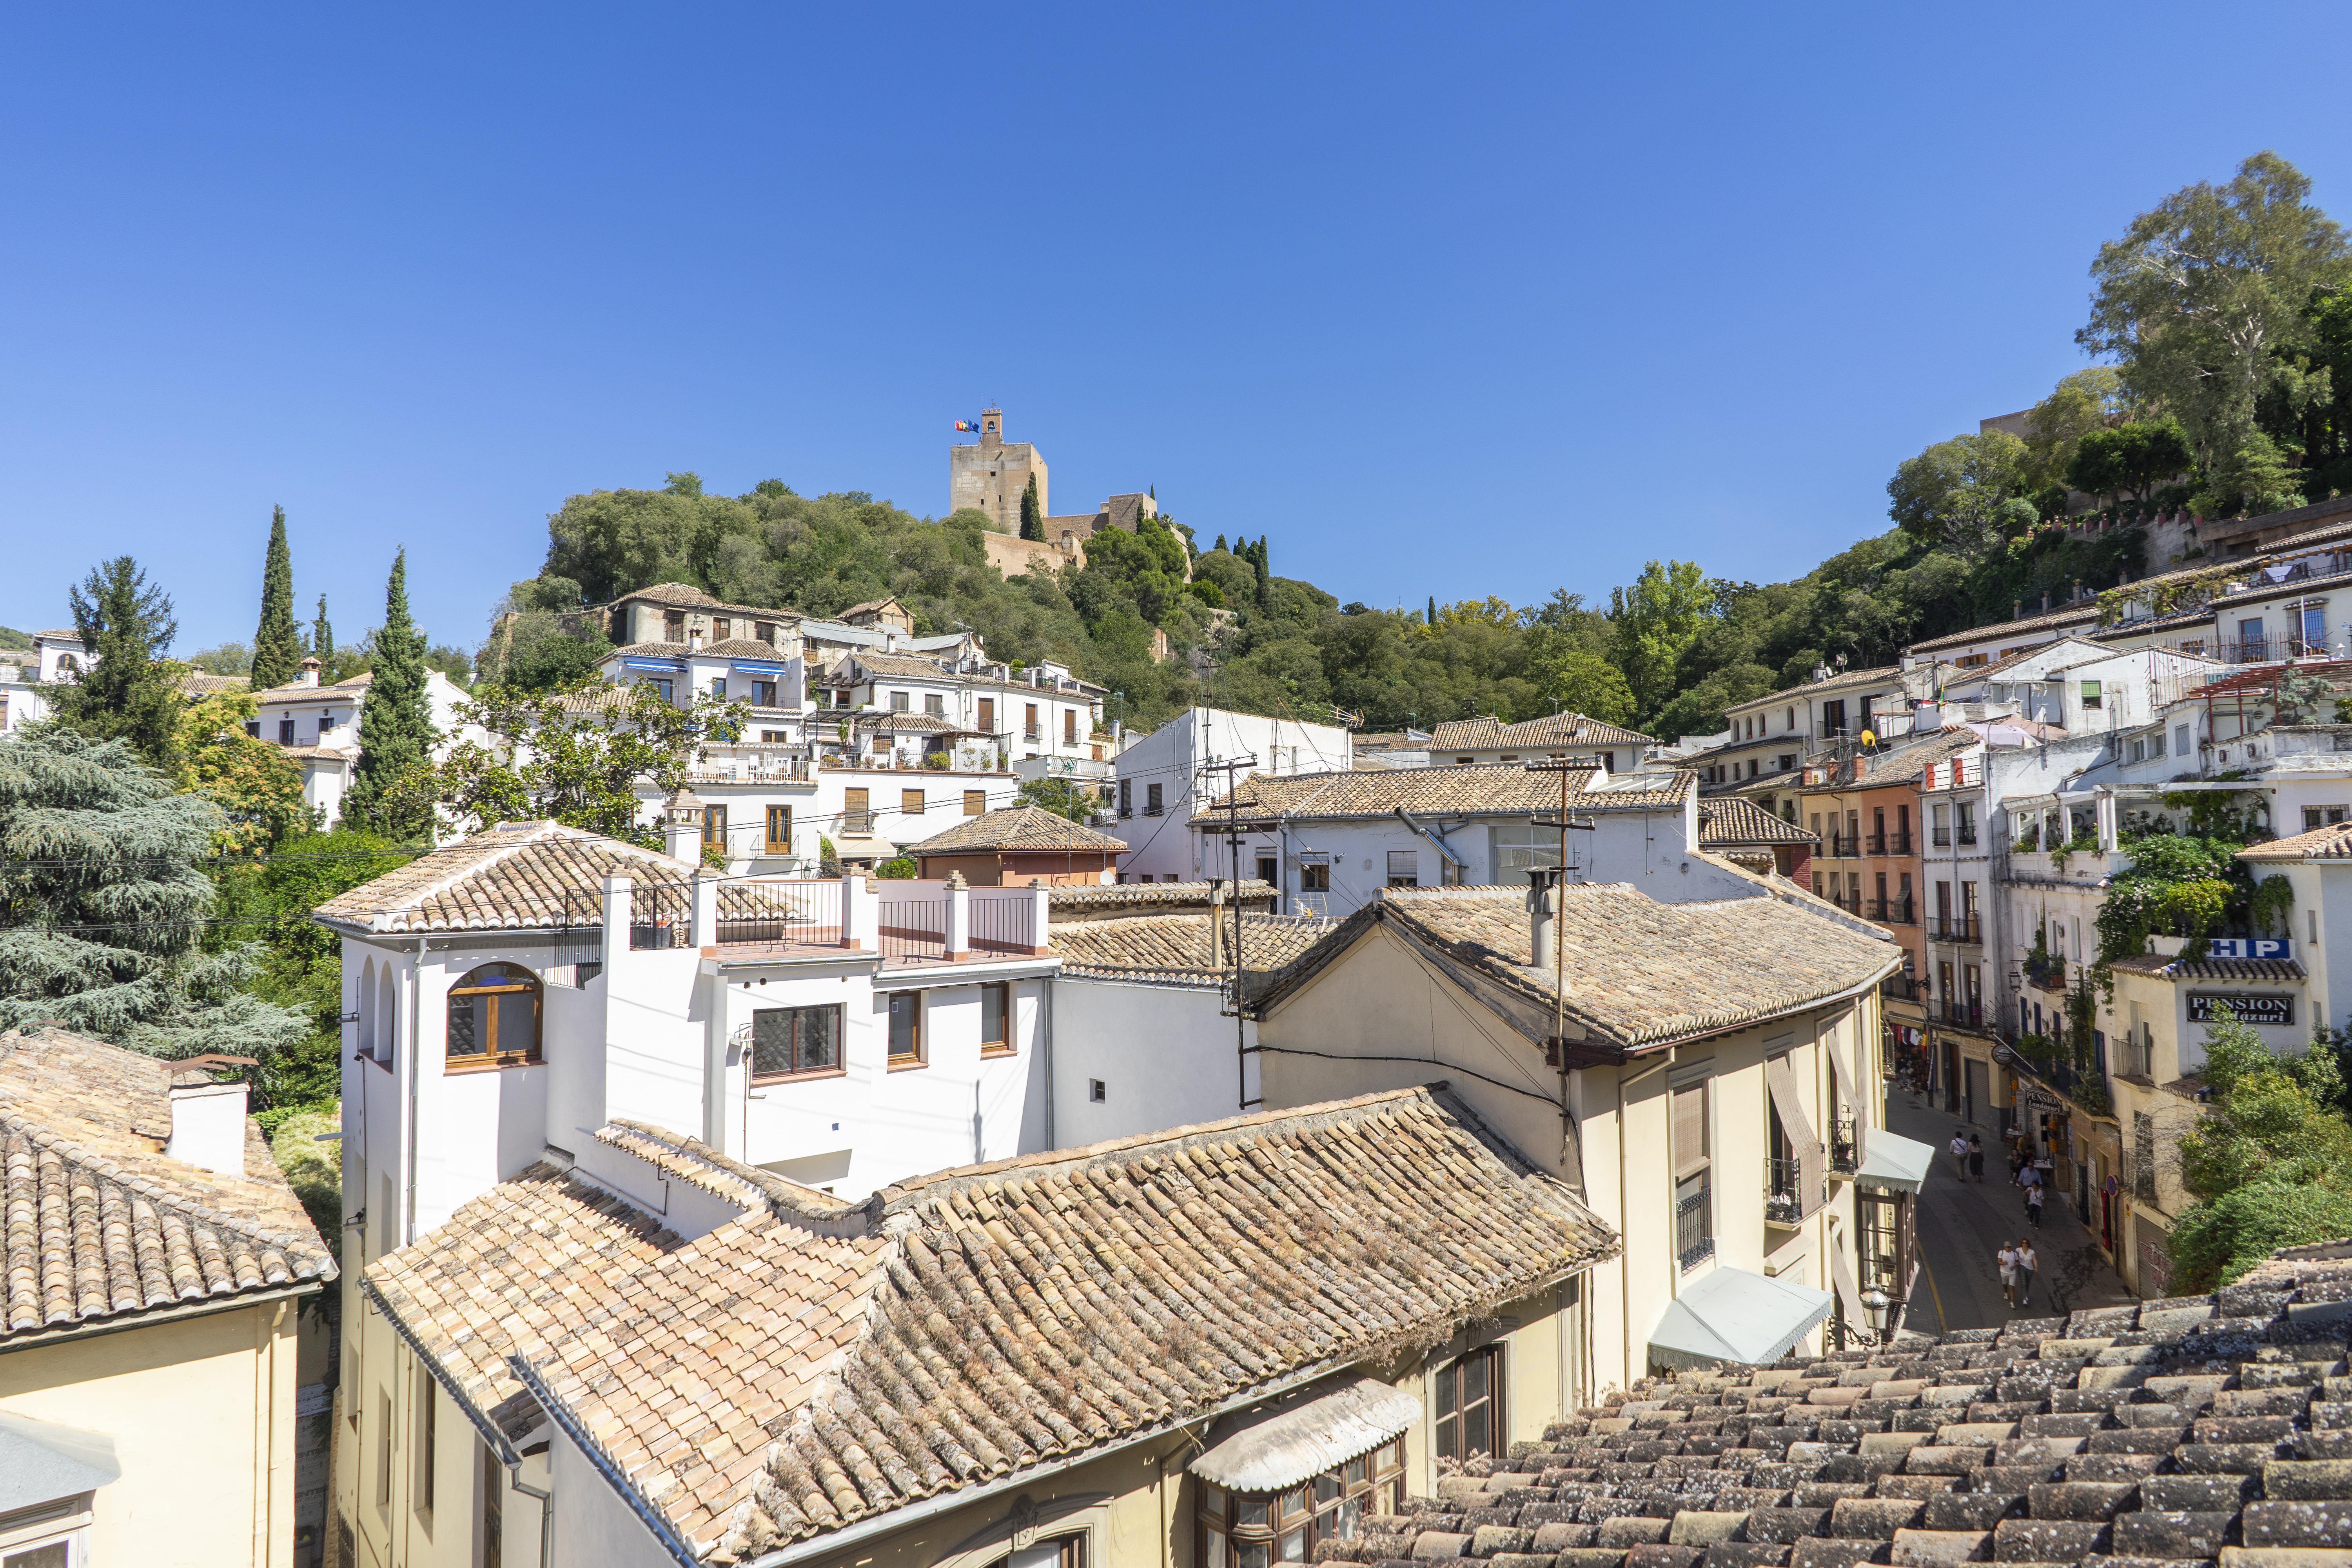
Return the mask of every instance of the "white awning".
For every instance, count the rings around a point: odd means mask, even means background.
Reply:
[[[1806,1331],[1830,1316],[1834,1297],[1788,1279],[1766,1277],[1729,1267],[1717,1267],[1689,1286],[1665,1310],[1649,1339],[1650,1360],[1674,1369],[1693,1369],[1719,1364],[1766,1365],[1785,1356]]]
[[[103,1487],[120,1478],[121,1472],[111,1439],[104,1435],[0,1411],[0,1514],[67,1498]]]
[[[1932,1168],[1936,1152],[1933,1146],[1882,1130],[1874,1130],[1866,1154],[1855,1173],[1856,1184],[1891,1192],[1917,1192]]]
[[[1423,1414],[1418,1396],[1370,1378],[1356,1378],[1336,1385],[1318,1384],[1272,1405],[1225,1418],[1211,1435],[1218,1439],[1193,1458],[1188,1468],[1192,1474],[1230,1489],[1244,1492],[1276,1491],[1297,1485],[1372,1450],[1407,1430]]]

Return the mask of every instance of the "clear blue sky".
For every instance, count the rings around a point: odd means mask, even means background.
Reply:
[[[177,597],[185,650],[252,633],[268,508],[289,509],[299,605],[326,591],[344,639],[375,622],[394,544],[408,545],[416,612],[436,639],[473,644],[506,584],[538,569],[547,514],[569,493],[698,470],[711,488],[864,489],[925,514],[943,511],[950,424],[993,397],[1050,461],[1056,511],[1148,484],[1202,536],[1269,533],[1276,570],[1378,605],[1500,594],[1524,605],[1560,584],[1594,597],[1669,553],[1737,578],[1783,579],[1884,524],[1884,481],[1918,447],[2029,403],[2084,361],[2073,344],[2095,247],[2165,192],[2273,146],[2314,176],[2319,201],[2352,220],[2352,135],[2329,69],[2352,40],[2352,16],[2325,7],[1229,7],[286,8],[16,6],[0,34],[0,622],[26,629],[66,622],[65,587],[100,556],[130,551]]]

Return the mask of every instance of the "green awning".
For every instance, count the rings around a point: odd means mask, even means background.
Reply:
[[[1769,1278],[1732,1268],[1719,1266],[1690,1285],[1667,1307],[1649,1339],[1650,1361],[1678,1371],[1721,1364],[1766,1365],[1784,1357],[1808,1331],[1831,1316],[1834,1296],[1784,1279]]]
[[[1867,1153],[1855,1173],[1856,1184],[1891,1192],[1917,1192],[1931,1170],[1936,1150],[1930,1145],[1879,1129],[1870,1131]]]

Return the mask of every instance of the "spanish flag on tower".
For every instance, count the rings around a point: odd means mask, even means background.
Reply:
[[[958,432],[978,433],[981,427],[978,422],[960,419],[954,422],[954,429]]]

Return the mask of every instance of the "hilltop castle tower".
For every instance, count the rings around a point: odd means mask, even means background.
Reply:
[[[995,530],[1017,535],[1021,521],[1021,498],[1031,478],[1035,479],[1040,519],[1049,514],[1047,466],[1032,443],[1006,443],[1003,438],[1001,407],[990,406],[982,413],[980,440],[975,444],[951,444],[950,511],[972,508],[986,513]]]

